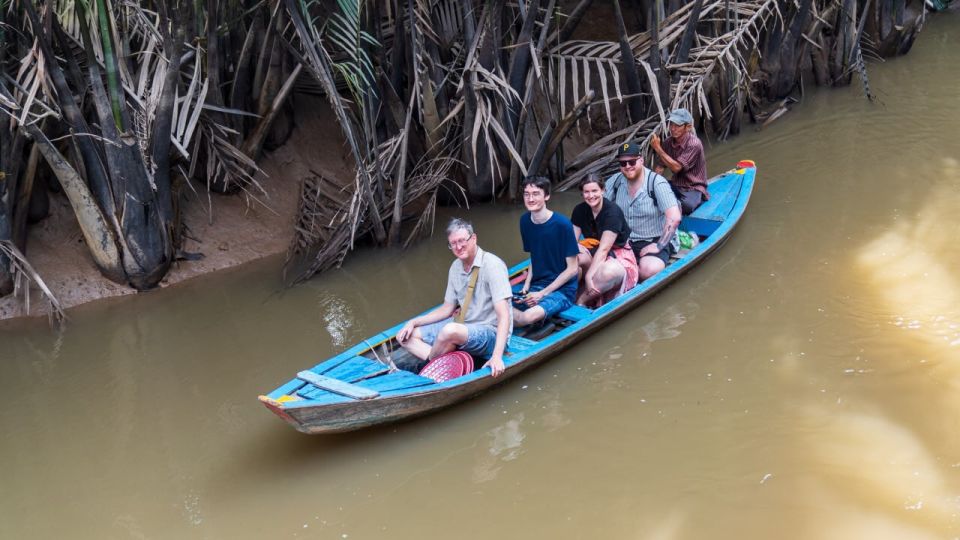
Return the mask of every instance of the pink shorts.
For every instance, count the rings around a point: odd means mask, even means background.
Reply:
[[[611,250],[616,260],[625,270],[625,276],[621,283],[618,296],[630,290],[638,283],[639,275],[639,267],[632,249],[628,243],[623,248],[614,248]]]

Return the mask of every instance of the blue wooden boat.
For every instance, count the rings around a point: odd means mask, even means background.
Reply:
[[[680,229],[698,234],[700,243],[674,260],[662,271],[621,296],[596,309],[574,306],[555,317],[548,326],[552,333],[526,337],[515,334],[510,337],[504,358],[506,371],[494,379],[487,368],[441,383],[397,367],[413,359],[395,342],[395,335],[403,327],[402,323],[369,338],[305,371],[259,399],[269,409],[301,432],[312,434],[348,431],[418,416],[455,404],[505,381],[551,357],[620,317],[672,282],[721,246],[743,215],[754,186],[755,167],[752,161],[741,161],[735,169],[710,180],[710,200],[684,219]],[[511,269],[511,277],[520,276],[529,262],[525,261]]]

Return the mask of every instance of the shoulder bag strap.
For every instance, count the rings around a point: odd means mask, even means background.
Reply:
[[[466,314],[472,299],[479,273],[480,267],[475,266],[472,270],[463,304],[461,305],[460,310],[454,320],[456,322],[461,324],[464,322]]]

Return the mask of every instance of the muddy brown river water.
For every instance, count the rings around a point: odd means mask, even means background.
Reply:
[[[640,308],[542,366],[458,407],[415,421],[353,434],[314,438],[296,433],[258,403],[256,397],[332,353],[441,301],[449,253],[440,236],[404,252],[361,251],[344,266],[289,291],[280,287],[278,260],[269,260],[153,293],[77,308],[65,332],[52,332],[41,320],[0,324],[0,538],[145,539],[585,538],[622,539],[948,539],[960,537],[960,151],[960,12],[932,18],[909,56],[870,66],[871,84],[881,103],[866,102],[856,87],[811,91],[791,113],[762,132],[751,132],[708,150],[711,174],[749,157],[758,163],[758,183],[745,219],[720,252]],[[454,212],[474,220],[481,245],[514,264],[522,257],[516,224],[521,209],[505,205]],[[569,212],[578,197],[559,193],[553,208]]]

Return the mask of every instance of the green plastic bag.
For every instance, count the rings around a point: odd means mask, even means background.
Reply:
[[[699,244],[699,239],[697,235],[693,233],[689,233],[685,231],[678,231],[678,237],[680,245],[680,249],[688,250],[691,249]]]

